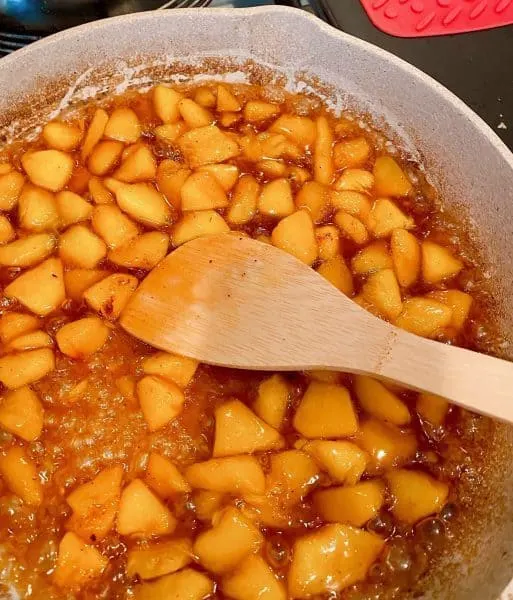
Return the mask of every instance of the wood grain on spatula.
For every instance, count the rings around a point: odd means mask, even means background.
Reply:
[[[513,363],[415,336],[373,316],[344,295],[313,270],[292,256],[270,245],[234,233],[200,238],[181,246],[165,258],[143,281],[122,314],[121,325],[131,334],[157,348],[190,357],[206,363],[236,368],[277,371],[325,369],[367,374],[399,382],[410,388],[435,393],[471,410],[513,422]]]

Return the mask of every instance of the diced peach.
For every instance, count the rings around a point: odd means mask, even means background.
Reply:
[[[67,528],[73,531],[84,539],[91,540],[98,540],[103,538],[112,530],[118,509],[123,471],[122,466],[114,466],[103,470],[92,480],[77,487],[65,499],[74,512],[67,523]]]
[[[97,144],[89,157],[87,165],[90,172],[94,175],[99,176],[103,176],[110,172],[119,162],[124,146],[121,142],[109,140],[104,140]]]
[[[359,481],[365,470],[370,458],[368,454],[353,443],[348,441],[340,441],[312,440],[303,445],[301,449],[315,458],[321,466],[335,482],[353,485]]]
[[[55,369],[55,359],[53,351],[48,348],[39,348],[41,349],[32,350],[4,356],[0,358],[0,381],[9,389],[16,389],[34,383]]]
[[[297,115],[284,114],[275,121],[269,129],[271,132],[285,135],[296,144],[302,147],[307,147],[312,145],[316,138],[316,126],[313,120],[306,117],[296,116]]]
[[[181,115],[187,126],[192,129],[205,127],[211,125],[215,120],[211,112],[193,100],[188,98],[184,98],[178,102],[178,108]]]
[[[20,173],[16,171],[11,171],[0,176],[0,210],[9,211],[15,207],[25,182],[24,176]]]
[[[237,400],[232,400],[219,405],[215,411],[215,433],[213,453],[213,457],[219,457],[278,449],[283,447],[284,442],[279,432],[267,424],[254,413],[244,404]]]
[[[379,315],[388,319],[394,319],[399,316],[403,308],[400,290],[396,277],[392,269],[384,269],[373,273],[369,276],[362,289],[362,295],[365,300],[371,304]]]
[[[18,205],[18,217],[20,227],[27,230],[37,232],[57,230],[60,224],[59,213],[55,197],[52,193],[45,189],[28,184],[24,186],[20,195]]]
[[[134,276],[118,273],[109,276],[88,288],[83,295],[84,299],[91,308],[99,313],[101,317],[110,320],[115,320],[120,316],[121,312],[128,302],[138,285],[138,280]]]
[[[225,494],[218,492],[198,489],[193,494],[193,501],[196,517],[202,521],[211,522],[215,515],[222,507]]]
[[[79,303],[83,298],[83,293],[92,286],[109,275],[109,272],[104,270],[76,269],[72,269],[64,272],[64,283],[66,292],[66,296]]]
[[[158,140],[165,143],[170,144],[174,144],[178,138],[186,132],[188,128],[184,121],[181,120],[175,123],[167,123],[159,126],[155,128],[154,132]]]
[[[330,185],[333,178],[334,165],[333,134],[328,119],[324,116],[319,116],[316,120],[316,135],[313,150],[313,165],[314,179],[321,184]]]
[[[44,409],[38,396],[31,388],[24,386],[5,395],[0,405],[0,426],[11,433],[16,435],[28,442],[37,440],[40,436],[43,428],[43,421]]]
[[[42,134],[44,140],[50,148],[67,152],[74,150],[80,143],[82,136],[82,131],[77,127],[71,124],[63,122],[53,121],[44,126]]]
[[[283,177],[264,184],[258,199],[258,209],[260,213],[271,216],[281,218],[292,214],[295,208],[291,189],[289,181]]]
[[[193,561],[193,557],[191,540],[184,538],[179,538],[154,544],[147,547],[135,548],[128,550],[126,572],[129,577],[137,577],[141,579],[154,579],[181,570]]]
[[[228,205],[228,200],[225,191],[216,178],[208,172],[200,171],[190,175],[181,188],[181,211],[210,210],[224,208]]]
[[[222,85],[217,85],[217,104],[216,109],[220,112],[237,112],[241,110],[242,106],[237,98],[226,86]]]
[[[419,275],[421,264],[421,258],[420,245],[414,235],[403,229],[395,229],[392,233],[390,242],[394,269],[399,283],[403,287],[408,288],[417,281]]]
[[[120,181],[128,183],[136,183],[151,180],[155,178],[157,170],[157,164],[152,152],[148,146],[144,145],[138,145],[130,155],[123,159],[121,164],[114,174],[114,177]]]
[[[214,125],[197,128],[182,135],[177,141],[178,145],[190,166],[196,168],[208,164],[220,163],[231,158],[238,156],[240,152],[239,146],[236,141],[229,136]]]
[[[57,560],[57,564],[52,576],[56,585],[63,588],[68,588],[78,590],[82,587],[102,574],[108,565],[108,559],[102,556],[96,548],[82,541],[78,536],[71,532],[69,532],[64,535],[59,545]]]
[[[361,245],[367,243],[369,236],[366,227],[358,218],[343,211],[338,211],[335,216],[335,223],[339,228],[343,236],[349,239],[357,245]]]
[[[315,438],[320,437],[331,438],[344,437],[354,434],[358,428],[358,420],[348,390],[340,385],[329,384],[313,381],[309,385],[294,415],[293,426],[300,434],[307,438]]]
[[[408,230],[416,227],[413,218],[404,214],[394,202],[387,198],[380,198],[375,201],[367,222],[370,232],[377,238],[382,238],[389,237],[395,229],[404,229]]]
[[[285,379],[280,374],[275,374],[260,383],[257,398],[253,405],[254,412],[264,421],[273,428],[280,430],[287,412],[290,389]]]
[[[181,206],[181,190],[185,182],[192,172],[185,164],[169,159],[163,161],[158,165],[156,181],[159,191],[163,194],[171,205],[178,210]]]
[[[267,477],[267,488],[271,495],[279,497],[280,504],[290,505],[294,505],[303,499],[317,483],[320,475],[320,468],[314,459],[308,454],[300,450],[288,450],[271,455],[270,471]]]
[[[60,223],[63,228],[73,224],[84,221],[89,219],[93,210],[91,204],[78,195],[73,192],[65,190],[58,193],[55,198]]]
[[[214,582],[204,574],[189,568],[165,576],[151,582],[146,582],[135,588],[135,600],[168,600],[171,598],[174,600],[203,600],[213,594],[214,588]]]
[[[310,265],[317,259],[318,251],[314,228],[311,218],[305,210],[299,210],[289,216],[282,219],[274,229],[272,233],[272,241],[274,245],[291,254],[300,260]]]
[[[183,95],[169,86],[159,85],[153,89],[153,101],[156,114],[164,123],[174,123],[180,119],[180,114],[178,106],[180,101],[183,99]]]
[[[107,258],[113,263],[119,266],[136,269],[150,270],[166,256],[169,246],[169,236],[162,232],[156,231],[143,234],[123,245],[110,251]]]
[[[156,190],[152,185],[144,183],[135,183],[133,184],[124,184],[115,191],[116,196],[116,200],[120,208],[135,220],[149,227],[159,227],[171,223],[171,211],[163,195]]]
[[[332,190],[330,194],[330,200],[332,208],[336,211],[342,211],[352,216],[357,218],[361,221],[366,224],[368,220],[371,209],[371,202],[368,196],[360,192],[354,191],[340,191]]]
[[[408,524],[412,524],[424,518],[441,510],[447,499],[449,490],[447,484],[437,480],[423,472],[403,469],[388,472],[386,478],[392,498],[391,510],[395,518]]]
[[[35,330],[39,328],[40,324],[40,320],[35,316],[17,312],[5,312],[0,318],[0,341],[4,344],[6,344],[17,337]]]
[[[182,218],[173,228],[172,235],[172,243],[175,247],[199,237],[229,232],[230,228],[221,216],[216,212],[212,210],[206,210],[202,211],[192,211],[187,213]]]
[[[98,317],[87,317],[68,323],[60,328],[56,335],[56,340],[62,353],[76,359],[83,359],[98,351],[106,342],[110,334],[110,330]]]
[[[4,215],[0,215],[0,245],[6,244],[14,239],[16,235],[15,231],[11,223],[8,218]]]
[[[135,112],[131,109],[127,107],[119,107],[114,110],[110,116],[105,128],[104,133],[105,137],[125,143],[133,143],[138,140],[141,134],[141,124]]]
[[[27,333],[12,340],[5,348],[6,351],[11,352],[15,352],[28,350],[32,350],[38,348],[53,347],[53,340],[46,332],[39,330],[38,331]]]
[[[394,467],[401,466],[413,458],[417,449],[417,441],[414,433],[410,432],[404,432],[393,425],[372,418],[363,421],[360,426],[360,430],[354,438],[354,442],[367,452],[372,457],[367,467],[368,474],[376,474]]]
[[[156,375],[172,381],[178,385],[182,389],[186,387],[192,379],[198,366],[198,362],[193,359],[166,352],[157,352],[144,360],[142,364],[143,372],[149,375]]]
[[[146,474],[146,482],[159,496],[165,499],[183,493],[191,492],[191,488],[176,466],[167,458],[152,451],[149,458]]]
[[[27,504],[33,506],[37,506],[42,503],[43,495],[43,488],[38,476],[36,467],[34,463],[26,454],[23,448],[15,446],[8,449],[4,454],[0,456],[0,474],[10,491],[21,498]]]
[[[395,197],[407,196],[413,188],[413,187],[406,174],[395,160],[389,156],[381,156],[376,159],[373,169],[374,181],[374,188],[376,195],[381,196],[397,196]]]
[[[438,290],[428,293],[427,297],[435,300],[449,307],[452,311],[450,326],[459,332],[463,327],[468,317],[473,300],[472,296],[459,290],[454,289],[452,290]]]
[[[449,404],[447,400],[437,395],[426,393],[420,393],[417,399],[416,409],[421,418],[436,426],[439,426],[443,424],[449,408]]]
[[[364,193],[369,193],[372,189],[374,185],[374,177],[372,173],[364,169],[352,168],[347,168],[337,180],[334,185],[335,190],[340,191],[352,191]]]
[[[102,239],[93,233],[88,227],[78,224],[70,227],[61,235],[60,240],[59,255],[63,262],[68,265],[88,269],[92,269],[106,256],[107,250],[106,246]]]
[[[223,189],[226,192],[230,191],[238,182],[239,174],[239,170],[236,165],[228,164],[212,164],[210,165],[205,165],[199,168],[197,172],[205,172],[213,176]]]
[[[335,145],[333,153],[335,168],[338,169],[355,168],[364,166],[367,162],[371,154],[372,149],[368,141],[363,137],[359,137],[350,140],[346,140],[339,142]]]
[[[38,233],[26,236],[0,247],[0,266],[15,267],[32,267],[52,254],[56,245],[56,237],[48,233]]]
[[[332,225],[326,225],[328,226],[317,227],[315,230],[315,235],[318,247],[318,255],[319,259],[326,261],[333,258],[339,254],[340,246],[340,237],[338,228]]]
[[[257,181],[252,175],[246,174],[240,178],[235,187],[231,200],[231,205],[227,215],[228,222],[234,225],[241,225],[250,221],[256,213],[258,199],[260,191],[260,187]]]
[[[45,189],[55,192],[59,191],[65,187],[71,177],[74,166],[74,160],[67,154],[58,150],[51,149],[49,150],[41,150],[33,152],[28,152],[23,155],[21,160],[23,168],[32,183]]]
[[[177,417],[182,411],[185,400],[184,394],[176,384],[171,381],[165,380],[159,377],[151,375],[143,377],[137,384],[137,393],[142,411],[150,431],[155,431],[162,428]]]
[[[330,208],[330,192],[328,187],[315,181],[307,181],[301,188],[295,198],[295,203],[297,208],[304,208],[310,212],[312,219],[315,223],[319,223],[324,220],[328,213]]]
[[[290,598],[305,598],[338,592],[361,580],[365,579],[370,566],[377,558],[384,546],[384,540],[374,534],[342,524],[334,524],[325,526],[313,533],[308,534],[296,540],[293,550],[293,557],[288,576],[288,589]]]
[[[61,261],[54,258],[50,258],[41,264],[19,276],[4,289],[4,292],[7,297],[15,298],[22,304],[30,310],[38,315],[45,316],[58,309],[65,299],[65,293],[63,277],[63,270]]]
[[[385,269],[391,269],[393,266],[392,259],[389,253],[388,246],[386,242],[380,240],[375,242],[374,242],[363,248],[354,256],[351,262],[352,269],[355,274],[366,275]]]
[[[385,486],[382,480],[368,480],[349,487],[334,487],[314,492],[313,501],[315,507],[324,521],[335,523],[342,523],[358,527],[363,526],[366,522],[375,517],[383,505],[385,498]]]
[[[429,284],[435,284],[455,276],[461,271],[464,265],[462,261],[455,257],[450,250],[436,243],[426,240],[421,244],[422,260],[422,272],[423,280]]]
[[[169,510],[149,489],[140,479],[134,479],[122,492],[120,501],[116,527],[118,532],[122,535],[139,538],[148,538],[153,536],[171,534],[176,526],[176,519]]]
[[[396,394],[391,391],[380,382],[367,376],[357,375],[354,380],[354,389],[359,402],[363,409],[372,416],[389,422],[399,426],[409,424],[411,420],[411,416],[407,406]]]
[[[429,298],[413,297],[408,299],[404,302],[402,311],[395,321],[395,325],[417,335],[430,338],[435,336],[446,327],[450,325],[452,318],[452,310],[446,305]]]
[[[280,112],[280,108],[278,105],[261,101],[250,101],[245,105],[243,113],[244,120],[250,123],[256,123],[268,120],[274,117]]]
[[[205,489],[237,495],[254,494],[263,494],[265,487],[265,478],[262,468],[257,459],[251,456],[242,455],[240,456],[219,458],[193,464],[186,469],[185,476],[191,487]]]
[[[105,110],[101,109],[97,109],[94,114],[82,143],[81,152],[81,157],[84,162],[87,159],[93,149],[103,136],[106,125],[109,119],[109,117]]]
[[[348,296],[352,296],[354,292],[353,282],[351,273],[346,264],[342,256],[338,255],[330,259],[325,261],[317,268],[317,272],[343,293]]]
[[[258,552],[263,543],[263,535],[237,508],[229,507],[216,517],[212,529],[200,534],[194,544],[194,553],[203,567],[216,574],[221,574],[232,570],[248,555]]]
[[[221,589],[226,596],[238,600],[276,600],[286,600],[287,596],[285,587],[262,557],[257,555],[250,555],[241,563],[237,567],[234,572],[224,577],[221,583]]]

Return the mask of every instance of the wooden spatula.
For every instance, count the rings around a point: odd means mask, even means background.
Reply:
[[[434,393],[471,410],[513,422],[513,363],[415,336],[373,316],[340,292],[316,272],[292,256],[270,245],[232,233],[196,239],[180,247],[164,259],[143,281],[122,314],[121,325],[132,335],[157,348],[190,357],[206,363],[236,368],[275,371],[325,369],[367,374],[401,383],[410,388]]]

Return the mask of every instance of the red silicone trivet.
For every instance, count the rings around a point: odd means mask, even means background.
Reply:
[[[417,37],[443,35],[476,31],[506,25],[513,24],[513,0],[360,0],[373,24],[386,33],[400,37]]]

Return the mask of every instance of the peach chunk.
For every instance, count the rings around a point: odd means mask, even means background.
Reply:
[[[315,458],[320,465],[329,475],[334,481],[351,485],[357,484],[363,474],[370,459],[370,456],[353,443],[346,441],[335,441],[313,440],[306,443],[301,449]]]
[[[47,347],[4,356],[0,358],[0,381],[9,389],[16,389],[35,382],[42,378],[55,369],[55,359],[53,351]]]
[[[220,458],[193,464],[186,469],[185,476],[191,487],[206,489],[218,492],[230,493],[234,495],[255,494],[263,494],[265,487],[265,476],[261,466],[257,459],[251,456],[240,456]]]
[[[179,415],[182,411],[185,400],[184,394],[176,384],[156,376],[145,376],[137,383],[137,393],[143,414],[150,431],[155,431],[163,427]]]
[[[221,404],[215,411],[215,436],[213,452],[213,457],[219,457],[278,449],[284,447],[284,442],[279,432],[258,417],[244,404],[236,399]]]
[[[187,493],[191,491],[191,487],[175,465],[167,458],[152,451],[149,458],[145,479],[147,484],[161,497],[165,499],[181,493]]]
[[[53,580],[57,586],[65,588],[78,589],[85,585],[91,580],[100,576],[108,565],[108,559],[102,556],[98,550],[92,546],[83,542],[75,533],[69,532],[64,535],[59,545],[56,568],[53,574]]]
[[[384,541],[379,537],[371,533],[342,524],[332,524],[323,527],[315,532],[304,536],[294,543],[293,556],[288,578],[288,589],[290,598],[304,598],[338,592],[361,580],[365,579],[368,570],[372,563],[376,560],[384,545]]]
[[[144,360],[142,364],[143,372],[148,375],[157,375],[173,382],[181,388],[185,388],[190,382],[194,376],[199,364],[196,360],[189,358],[166,352],[157,352]]]
[[[442,425],[449,409],[449,404],[447,400],[437,395],[426,393],[420,393],[417,399],[416,409],[421,418],[436,426]]]
[[[233,573],[224,577],[221,583],[221,589],[226,596],[235,600],[286,600],[287,596],[285,587],[282,581],[279,580],[271,568],[261,556],[255,555],[251,555],[242,562],[238,566]]]
[[[203,567],[216,574],[221,574],[230,571],[240,563],[247,555],[258,552],[263,543],[263,536],[253,523],[244,516],[240,511],[233,507],[228,507],[220,515],[216,515],[211,529],[199,535],[194,544],[194,553]]]
[[[205,575],[193,569],[187,568],[160,578],[153,582],[144,583],[135,589],[135,600],[203,600],[212,595],[214,588],[214,582]]]
[[[122,466],[115,466],[103,470],[92,480],[77,487],[67,496],[66,500],[74,512],[67,523],[67,528],[73,531],[84,539],[98,540],[104,538],[113,527],[119,504],[123,471]]]
[[[111,330],[97,317],[87,317],[69,323],[60,328],[56,335],[56,339],[60,350],[64,354],[76,359],[82,359],[89,356],[101,349],[108,339]]]
[[[298,407],[293,420],[293,426],[300,434],[307,438],[315,438],[319,437],[334,438],[348,436],[354,434],[358,428],[358,420],[348,391],[344,386],[313,381],[309,385]]]
[[[0,474],[8,488],[11,492],[18,496],[27,504],[33,506],[37,506],[42,502],[43,496],[43,488],[37,472],[36,466],[32,460],[28,458],[23,448],[19,447],[10,447],[4,454],[0,456]]]
[[[113,274],[98,282],[86,290],[83,296],[84,299],[91,308],[99,313],[101,317],[113,321],[118,318],[138,285],[138,281],[136,277],[126,274],[119,273]]]
[[[408,195],[413,187],[406,174],[395,160],[389,156],[381,156],[376,159],[373,169],[374,181],[374,190],[377,196],[393,196],[400,197]]]
[[[122,535],[138,538],[148,538],[153,536],[171,534],[176,526],[176,519],[170,511],[149,489],[141,479],[134,479],[122,492],[120,501],[116,527],[118,532]]]
[[[299,210],[282,219],[274,229],[272,233],[272,243],[279,248],[291,254],[300,260],[310,265],[318,258],[318,251],[314,228],[311,218],[305,210]]]
[[[382,480],[368,480],[352,486],[344,487],[334,487],[318,491],[313,494],[314,505],[324,521],[343,523],[357,527],[363,526],[366,522],[375,517],[383,505],[385,497],[385,486]]]
[[[285,379],[280,374],[275,374],[260,383],[258,390],[258,395],[253,405],[253,409],[258,416],[269,425],[275,429],[279,430],[283,423],[287,410],[290,391],[289,387]]]
[[[38,439],[41,434],[43,427],[43,420],[44,410],[38,395],[27,385],[16,390],[8,392],[4,397],[0,405],[0,426],[24,440],[30,442]]]
[[[400,398],[377,380],[364,376],[356,376],[354,382],[354,389],[357,397],[361,405],[366,412],[372,416],[389,422],[399,426],[409,424],[411,420],[411,416],[408,408]]]
[[[420,471],[401,469],[387,473],[386,478],[393,501],[391,510],[396,519],[412,524],[428,516],[441,510],[447,499],[449,490],[447,485]]]
[[[29,178],[32,183],[50,191],[57,192],[64,188],[71,177],[74,166],[74,162],[71,156],[59,150],[51,149],[25,153],[21,159],[22,165]]]
[[[156,543],[146,547],[137,548],[133,548],[128,551],[126,571],[129,577],[138,577],[142,579],[152,579],[178,571],[188,565],[193,559],[192,545],[190,540],[186,538],[179,538],[164,542]]]

